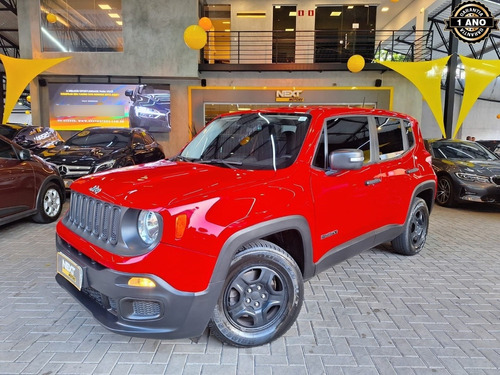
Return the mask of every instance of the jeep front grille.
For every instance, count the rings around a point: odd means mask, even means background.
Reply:
[[[87,196],[72,191],[70,203],[70,209],[67,218],[67,225],[72,225],[72,229],[76,232],[85,232],[100,240],[113,246],[115,246],[118,242],[120,226],[121,207]]]

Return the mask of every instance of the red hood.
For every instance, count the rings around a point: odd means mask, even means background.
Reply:
[[[156,207],[172,207],[199,196],[210,197],[213,192],[229,189],[234,190],[245,185],[256,185],[273,179],[277,174],[273,171],[251,171],[236,169],[232,169],[216,166],[182,162],[174,162],[166,160],[162,160],[152,163],[112,170],[83,177],[74,182],[71,186],[72,190],[123,206],[147,209],[152,209]],[[89,189],[94,188],[99,192],[95,193]]]

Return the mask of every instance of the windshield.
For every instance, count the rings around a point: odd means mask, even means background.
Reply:
[[[0,125],[0,135],[4,136],[7,138],[12,140],[16,134],[19,130],[20,129],[15,129],[8,126]]]
[[[250,113],[218,118],[211,123],[185,148],[180,157],[191,161],[218,164],[228,166],[234,166],[245,169],[258,169],[275,170],[290,166],[296,159],[304,140],[311,119],[309,115],[284,113]]]
[[[479,144],[474,142],[435,142],[432,146],[435,157],[445,159],[477,160],[498,160],[498,158],[491,152]]]
[[[87,130],[83,130],[72,137],[65,142],[65,145],[69,146],[92,147],[117,148],[123,148],[128,146],[130,138],[130,135],[125,133],[116,131],[102,132],[92,132]]]

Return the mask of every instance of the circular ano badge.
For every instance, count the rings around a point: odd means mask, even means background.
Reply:
[[[472,1],[468,1],[462,3],[455,7],[450,18],[445,20],[446,26],[445,30],[451,30],[458,39],[468,43],[476,43],[486,38],[493,29],[498,30],[498,20],[495,19],[487,7],[483,3]]]

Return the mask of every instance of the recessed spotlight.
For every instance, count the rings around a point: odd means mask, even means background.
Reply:
[[[108,13],[108,16],[112,18],[120,18],[120,15],[117,13]]]
[[[389,11],[389,7],[382,7],[381,10],[381,12],[388,12]]]

